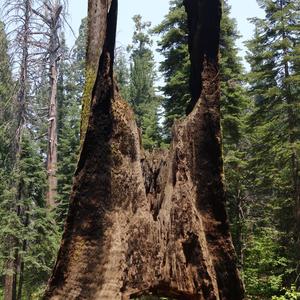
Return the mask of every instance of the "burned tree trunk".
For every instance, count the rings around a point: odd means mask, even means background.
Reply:
[[[243,298],[243,289],[235,263],[235,256],[230,236],[224,202],[219,103],[220,98],[218,56],[219,26],[221,13],[219,0],[185,0],[189,19],[190,47],[193,69],[192,76],[198,77],[197,93],[200,99],[191,105],[190,114],[183,120],[175,124],[173,130],[173,140],[169,151],[160,151],[146,155],[141,148],[139,134],[132,111],[120,97],[113,78],[113,59],[118,0],[96,1],[89,0],[89,25],[99,22],[99,11],[105,2],[105,16],[97,29],[104,34],[92,44],[93,31],[90,26],[89,45],[98,49],[100,58],[92,92],[89,120],[75,177],[70,206],[62,242],[57,261],[44,298],[49,299],[131,299],[150,294],[181,299],[228,299],[237,300]],[[97,1],[99,10],[92,9]]]

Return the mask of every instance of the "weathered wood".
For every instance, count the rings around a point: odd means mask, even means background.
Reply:
[[[230,236],[224,202],[224,195],[220,128],[218,47],[220,14],[220,0],[198,0],[203,15],[211,15],[211,18],[199,19],[199,9],[190,14],[189,6],[193,1],[186,1],[189,23],[196,21],[206,29],[197,33],[197,40],[190,39],[199,51],[201,66],[194,69],[200,71],[200,96],[187,117],[174,125],[172,144],[169,151],[159,151],[148,155],[141,149],[139,132],[131,109],[119,94],[113,78],[113,62],[117,1],[113,0],[107,18],[106,34],[100,58],[96,81],[92,92],[90,116],[72,191],[70,208],[60,250],[54,271],[45,294],[45,299],[128,299],[147,294],[153,294],[181,299],[209,300],[213,299],[238,300],[243,298],[243,288],[235,263],[235,256]],[[205,50],[196,42],[208,37],[213,44]],[[213,22],[209,26],[205,22]]]
[[[56,203],[57,191],[57,134],[57,92],[58,72],[58,68],[57,63],[55,60],[50,67],[51,76],[50,77],[50,84],[51,88],[49,106],[48,123],[49,121],[48,130],[48,139],[47,162],[47,169],[48,189],[46,197],[46,202],[48,207],[51,208],[55,207]]]
[[[87,43],[86,66],[86,80],[83,97],[82,106],[81,124],[80,131],[80,136],[81,146],[82,146],[85,136],[88,125],[89,118],[91,106],[92,94],[96,79],[99,66],[99,59],[102,53],[105,39],[106,35],[107,25],[107,20],[108,12],[110,8],[112,0],[105,0],[99,1],[89,0],[88,3],[89,10],[88,11],[88,26]]]
[[[55,207],[57,195],[57,147],[58,139],[57,124],[58,120],[57,105],[58,74],[59,70],[58,65],[60,45],[59,36],[59,30],[62,10],[63,8],[58,1],[51,5],[43,4],[46,6],[49,17],[46,12],[45,15],[41,15],[41,17],[47,25],[50,35],[49,40],[48,55],[49,53],[50,79],[49,111],[48,118],[48,138],[47,161],[47,169],[48,189],[46,197],[46,203],[49,208]]]

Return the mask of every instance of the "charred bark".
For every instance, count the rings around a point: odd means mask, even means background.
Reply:
[[[220,98],[218,56],[219,25],[221,14],[219,0],[198,0],[200,6],[191,14],[190,5],[196,1],[186,1],[190,24],[194,22],[198,23],[195,28],[207,28],[196,33],[196,40],[190,39],[195,48],[192,64],[201,63],[193,72],[197,74],[199,99],[186,119],[174,125],[172,146],[169,151],[147,154],[141,149],[139,132],[132,111],[120,97],[113,78],[113,58],[117,11],[117,0],[107,1],[89,1],[89,16],[95,17],[92,3],[111,8],[107,11],[105,26],[97,29],[104,30],[103,40],[98,39],[94,46],[102,46],[95,83],[92,93],[89,120],[75,177],[70,206],[62,242],[57,261],[45,295],[44,299],[130,299],[148,294],[194,300],[226,299],[237,300],[243,298],[243,288],[236,266],[224,203],[225,199],[223,183],[219,102]],[[210,40],[204,51],[201,41]],[[199,15],[212,17],[202,19]]]

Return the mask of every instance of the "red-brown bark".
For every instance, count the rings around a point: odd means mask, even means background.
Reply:
[[[107,27],[96,80],[92,95],[91,112],[72,191],[70,208],[56,265],[45,295],[45,299],[129,299],[147,294],[153,294],[181,299],[209,300],[213,299],[238,300],[243,298],[243,289],[235,263],[235,256],[230,236],[224,202],[224,195],[220,128],[218,47],[220,14],[220,2],[216,0],[198,0],[201,9],[205,9],[204,15],[211,14],[213,18],[199,19],[199,11],[189,13],[189,5],[193,1],[186,1],[189,18],[197,18],[198,25],[204,25],[205,30],[197,33],[200,40],[210,37],[213,43],[206,50],[196,40],[190,39],[190,50],[199,50],[201,66],[194,69],[200,71],[200,96],[185,119],[175,124],[173,130],[173,140],[169,151],[160,151],[150,154],[141,149],[139,132],[132,111],[126,102],[120,97],[113,78],[113,59],[117,1],[113,0],[107,18]],[[212,22],[210,27],[204,22]]]

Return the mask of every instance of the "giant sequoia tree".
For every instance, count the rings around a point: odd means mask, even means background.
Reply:
[[[59,255],[45,295],[45,299],[128,299],[150,294],[181,299],[243,299],[243,288],[235,264],[235,257],[230,236],[224,204],[224,191],[223,187],[219,103],[220,98],[219,83],[218,50],[221,10],[220,0],[185,0],[185,6],[188,14],[189,46],[192,67],[191,84],[193,98],[189,106],[187,117],[174,125],[170,150],[147,154],[141,149],[140,136],[132,111],[126,102],[121,99],[113,74],[113,67],[117,11],[117,0],[90,0],[88,22],[87,85],[85,95],[85,109],[82,124],[83,141],[80,158],[75,176],[69,211]]]

